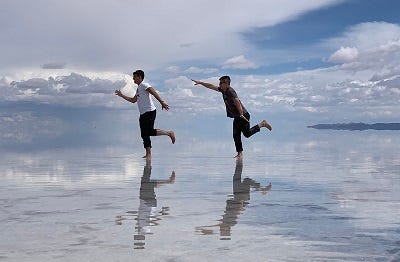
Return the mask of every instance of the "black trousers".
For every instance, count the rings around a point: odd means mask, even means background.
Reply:
[[[141,132],[141,136],[143,140],[144,148],[150,147],[151,149],[151,143],[150,136],[156,136],[157,132],[154,128],[154,124],[156,117],[156,110],[153,110],[140,115],[139,120],[140,128]]]
[[[236,151],[238,152],[242,152],[243,148],[241,138],[241,132],[247,138],[251,136],[260,131],[260,126],[256,125],[250,128],[250,123],[239,117],[235,117],[233,123],[233,138],[235,143]],[[245,112],[244,116],[250,121],[250,114]]]

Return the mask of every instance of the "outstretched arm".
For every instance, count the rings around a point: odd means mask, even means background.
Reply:
[[[150,87],[145,90],[147,91],[157,99],[160,103],[162,105],[162,109],[166,109],[168,111],[169,109],[169,105],[165,103],[165,100],[164,102],[158,93],[157,93],[153,87]]]
[[[197,80],[193,80],[192,78],[192,80],[195,84],[193,85],[199,85],[199,84],[205,87],[213,90],[218,91],[218,86],[216,86],[210,83],[204,82]]]
[[[133,97],[129,97],[123,94],[122,93],[120,90],[115,90],[115,95],[116,95],[132,103],[135,103],[137,101],[137,97],[136,95]]]

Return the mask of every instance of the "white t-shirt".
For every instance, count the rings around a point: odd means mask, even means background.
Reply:
[[[153,102],[151,95],[148,91],[145,91],[151,86],[149,83],[141,82],[138,86],[136,93],[137,98],[137,102],[140,114],[143,114],[147,112],[155,110],[156,108]]]

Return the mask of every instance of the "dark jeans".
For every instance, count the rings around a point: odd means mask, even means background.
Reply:
[[[250,123],[239,117],[235,117],[233,123],[233,138],[235,143],[236,151],[238,152],[242,152],[243,150],[241,138],[241,132],[247,138],[251,136],[260,131],[260,126],[256,125],[250,128]],[[250,114],[245,112],[244,116],[250,121]]]
[[[150,136],[156,136],[156,129],[154,129],[154,124],[156,117],[156,110],[153,110],[140,115],[139,121],[141,132],[141,136],[143,140],[144,148],[150,147],[151,149],[151,143]]]

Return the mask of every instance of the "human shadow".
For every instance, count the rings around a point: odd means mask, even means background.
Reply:
[[[147,160],[143,170],[143,174],[141,178],[140,195],[139,194],[140,203],[137,211],[129,211],[124,215],[116,216],[116,224],[121,226],[124,220],[136,220],[134,239],[134,249],[144,249],[145,245],[146,235],[152,235],[151,227],[158,225],[162,216],[169,214],[169,207],[162,207],[160,211],[157,208],[157,200],[155,190],[154,189],[166,184],[173,184],[175,181],[175,172],[173,171],[168,179],[151,179],[151,160]]]
[[[262,187],[260,183],[252,179],[247,177],[242,180],[243,160],[239,159],[236,162],[235,171],[233,177],[233,196],[229,197],[226,201],[226,206],[225,211],[221,219],[217,220],[221,222],[214,225],[206,226],[202,226],[196,227],[196,232],[200,232],[201,234],[206,235],[216,234],[215,231],[219,230],[220,240],[231,240],[231,231],[232,227],[236,225],[239,217],[244,211],[246,206],[249,204],[251,188],[265,195],[270,191],[272,187],[270,182],[268,186]]]

